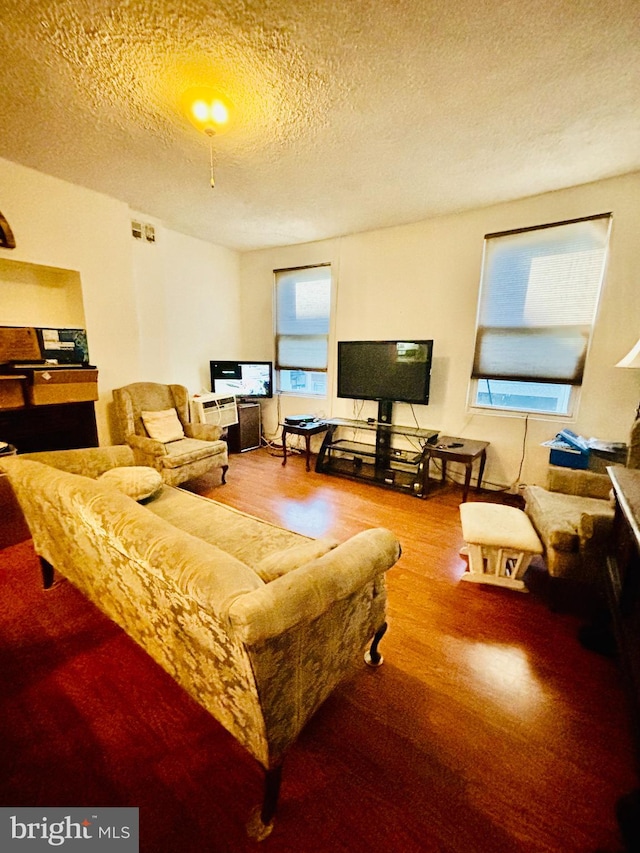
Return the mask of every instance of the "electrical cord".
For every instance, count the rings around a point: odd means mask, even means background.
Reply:
[[[528,413],[525,417],[525,424],[523,436],[521,457],[517,476],[515,481],[511,484],[511,488],[519,484],[526,452],[526,442],[528,430],[528,424],[529,416]]]

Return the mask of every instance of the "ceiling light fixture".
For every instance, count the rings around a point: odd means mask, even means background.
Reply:
[[[213,148],[213,137],[227,129],[231,112],[229,102],[216,90],[205,87],[199,87],[186,91],[182,100],[184,109],[191,123],[200,131],[206,134],[209,139],[210,161],[210,187],[215,188]]]

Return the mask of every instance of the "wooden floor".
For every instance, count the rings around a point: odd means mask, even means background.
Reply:
[[[311,536],[329,535],[344,538],[366,527],[383,525],[394,531],[403,545],[402,558],[388,574],[389,630],[380,647],[386,663],[376,671],[365,667],[336,690],[308,725],[285,761],[280,807],[273,835],[260,845],[264,851],[308,853],[401,853],[426,851],[460,853],[589,853],[622,850],[614,811],[617,798],[636,786],[629,718],[616,661],[582,649],[576,637],[582,621],[582,602],[554,613],[545,602],[545,572],[531,572],[532,594],[459,582],[467,565],[459,553],[462,541],[459,517],[460,486],[448,485],[425,500],[348,480],[305,471],[303,456],[292,456],[283,468],[281,458],[266,449],[231,456],[226,486],[205,477],[190,487],[230,505]],[[241,838],[240,817],[248,811],[234,778],[221,769],[204,791],[215,808],[220,784],[230,788],[224,815],[216,817],[216,837],[198,838],[178,852],[260,850]],[[179,759],[173,755],[174,766],[163,787],[167,801],[189,813],[188,784],[174,785]],[[109,784],[124,786],[110,791],[111,798],[123,797],[127,785],[114,773]],[[247,759],[249,781],[258,797],[258,775]],[[496,499],[497,495],[471,493],[470,499]],[[191,823],[208,820],[200,808]]]
[[[363,796],[367,796],[367,771],[389,775],[390,802],[376,804],[372,821],[409,798],[414,809],[427,811],[431,837],[424,837],[425,813],[419,815],[422,849],[468,851],[616,851],[622,849],[614,814],[616,797],[636,786],[629,717],[616,661],[583,649],[576,638],[586,606],[582,600],[566,601],[564,612],[553,612],[544,597],[546,572],[530,571],[531,594],[459,582],[466,568],[459,518],[460,486],[449,484],[426,500],[350,480],[305,471],[303,456],[293,456],[284,468],[279,458],[266,449],[232,456],[226,486],[196,485],[217,500],[311,536],[346,537],[366,527],[386,526],[395,532],[402,544],[402,558],[388,574],[390,628],[381,646],[386,665],[340,687],[341,713],[332,722],[342,728],[346,748],[360,766]],[[470,492],[470,499],[500,500],[499,494]],[[348,833],[348,814],[342,804],[340,832]],[[340,810],[340,784],[336,781],[334,806]],[[371,741],[382,732],[385,743]],[[375,766],[383,755],[388,766]]]

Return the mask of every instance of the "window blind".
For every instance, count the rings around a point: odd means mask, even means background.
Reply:
[[[486,236],[473,372],[473,378],[529,381],[581,385],[587,352],[604,273],[611,217],[609,213],[595,217],[515,232]]]
[[[327,370],[327,362],[331,288],[331,268],[326,266],[282,271],[276,271],[276,360],[278,369],[289,370]]]

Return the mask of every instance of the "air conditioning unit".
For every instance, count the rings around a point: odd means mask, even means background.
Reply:
[[[238,416],[235,396],[226,394],[203,393],[199,395],[194,395],[190,400],[190,416],[193,423],[206,423],[226,427],[238,423]]]

